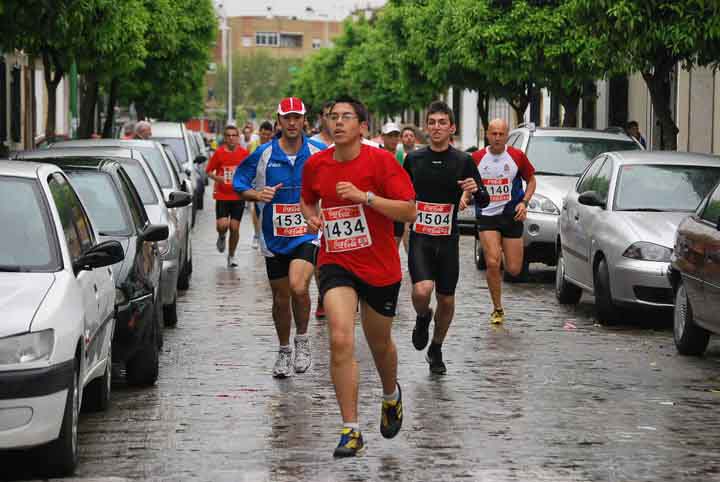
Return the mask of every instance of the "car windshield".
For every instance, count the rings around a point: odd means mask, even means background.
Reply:
[[[0,176],[0,191],[4,200],[0,205],[0,225],[2,229],[0,236],[0,272],[6,271],[41,272],[56,271],[60,269],[60,259],[57,249],[57,243],[53,234],[53,228],[39,184],[33,180],[4,176]]]
[[[184,142],[183,138],[161,138],[153,137],[152,139],[164,144],[166,144],[170,146],[177,159],[180,164],[185,164],[188,160]]]
[[[109,174],[99,171],[81,170],[65,170],[88,212],[95,228],[101,235],[110,236],[129,236],[131,232],[130,224],[119,193]]]
[[[631,140],[573,137],[532,136],[526,153],[538,174],[569,176],[580,176],[589,162],[599,154],[612,151],[641,150],[639,146]]]
[[[133,160],[124,158],[119,160],[133,183],[144,205],[153,204],[158,204],[158,199],[155,194],[150,183],[150,180],[140,164],[135,160]]]
[[[720,178],[720,167],[683,165],[623,165],[620,169],[615,196],[614,209],[621,211],[692,211],[696,209],[700,202],[717,183]]]
[[[142,153],[150,168],[153,172],[159,183],[162,188],[173,188],[172,183],[171,176],[164,158],[159,150],[152,147],[138,147],[137,149]]]

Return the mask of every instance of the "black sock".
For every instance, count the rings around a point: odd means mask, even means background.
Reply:
[[[433,312],[430,308],[427,313],[423,315],[417,315],[417,319],[421,321],[429,323],[432,319]]]
[[[435,354],[441,353],[441,349],[442,345],[440,342],[440,344],[433,341],[432,341],[427,352]]]

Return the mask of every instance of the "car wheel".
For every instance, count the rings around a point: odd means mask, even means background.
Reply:
[[[710,334],[707,330],[697,325],[694,321],[693,312],[684,286],[681,282],[677,290],[675,299],[673,325],[673,331],[674,339],[678,352],[684,355],[693,355],[695,356],[703,354],[706,349],[709,342]]]
[[[74,365],[73,377],[69,388],[59,438],[47,445],[47,456],[49,475],[53,477],[59,477],[72,475],[77,465],[78,459],[78,424],[80,408],[79,363],[76,358]]]
[[[177,288],[181,290],[185,290],[189,289],[190,281],[190,270],[189,263],[187,245],[186,247],[186,252],[178,280],[177,284]]]
[[[83,392],[83,411],[93,412],[104,411],[108,408],[111,394],[112,370],[112,350],[110,348],[106,362],[105,371],[102,377],[97,378],[93,380],[88,384]]]
[[[611,324],[616,322],[618,318],[617,308],[615,306],[612,299],[610,287],[609,272],[606,260],[603,257],[598,263],[594,275],[594,286],[595,306],[596,316],[601,323],[607,324]]]
[[[475,263],[478,270],[486,270],[486,264],[483,252],[481,243],[478,235],[476,233],[474,244],[474,249]]]
[[[565,275],[564,257],[561,250],[559,250],[557,260],[555,290],[556,298],[560,304],[577,304],[582,296],[582,289],[566,280]]]
[[[134,386],[150,386],[155,384],[157,380],[159,372],[159,354],[155,335],[151,341],[139,350],[136,353],[126,364],[126,374],[128,384]]]
[[[196,200],[194,200],[195,202],[194,201],[192,205],[191,224],[191,228],[194,228],[196,221],[197,208],[196,204]]]
[[[511,283],[521,283],[529,281],[529,263],[526,257],[523,260],[522,267],[520,273],[516,276],[512,275],[507,271],[503,271],[503,281]]]
[[[165,327],[175,327],[178,321],[177,312],[177,301],[175,298],[172,303],[168,305],[163,305],[163,322]]]

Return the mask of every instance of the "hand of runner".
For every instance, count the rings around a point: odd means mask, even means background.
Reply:
[[[515,212],[514,220],[519,221],[523,221],[526,219],[527,215],[527,209],[525,205],[525,203],[521,202],[516,205]]]
[[[364,204],[367,199],[367,194],[356,187],[353,183],[343,181],[336,184],[336,191],[338,196],[342,199],[351,201],[357,203]]]
[[[457,181],[459,186],[464,192],[468,192],[473,193],[477,191],[478,187],[476,181],[472,178],[468,178],[463,180]]]
[[[463,192],[459,204],[459,210],[461,211],[465,209],[470,205],[471,197],[468,192]]]
[[[307,217],[306,222],[309,233],[316,233],[322,229],[322,218],[318,216],[312,216],[308,218]]]
[[[262,202],[267,203],[271,202],[275,195],[277,190],[282,186],[282,182],[272,187],[266,186],[262,190],[258,192],[258,201]]]

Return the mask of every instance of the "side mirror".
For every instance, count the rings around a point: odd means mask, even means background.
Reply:
[[[201,164],[207,161],[207,157],[201,154],[197,156],[194,161],[195,164]]]
[[[179,191],[174,191],[170,193],[168,201],[166,201],[166,206],[169,208],[174,208],[187,206],[191,204],[192,200],[192,196],[188,193],[183,192]]]
[[[578,202],[584,205],[591,206],[600,207],[604,209],[606,207],[606,203],[601,199],[599,194],[595,191],[587,191],[580,194],[578,198]]]
[[[142,232],[141,235],[142,240],[146,242],[156,242],[166,240],[169,236],[169,230],[167,225],[158,225],[148,224]]]
[[[73,268],[76,273],[83,270],[89,270],[112,265],[122,261],[125,256],[122,246],[117,240],[110,240],[98,244],[93,247],[87,252],[79,257],[73,264]]]

